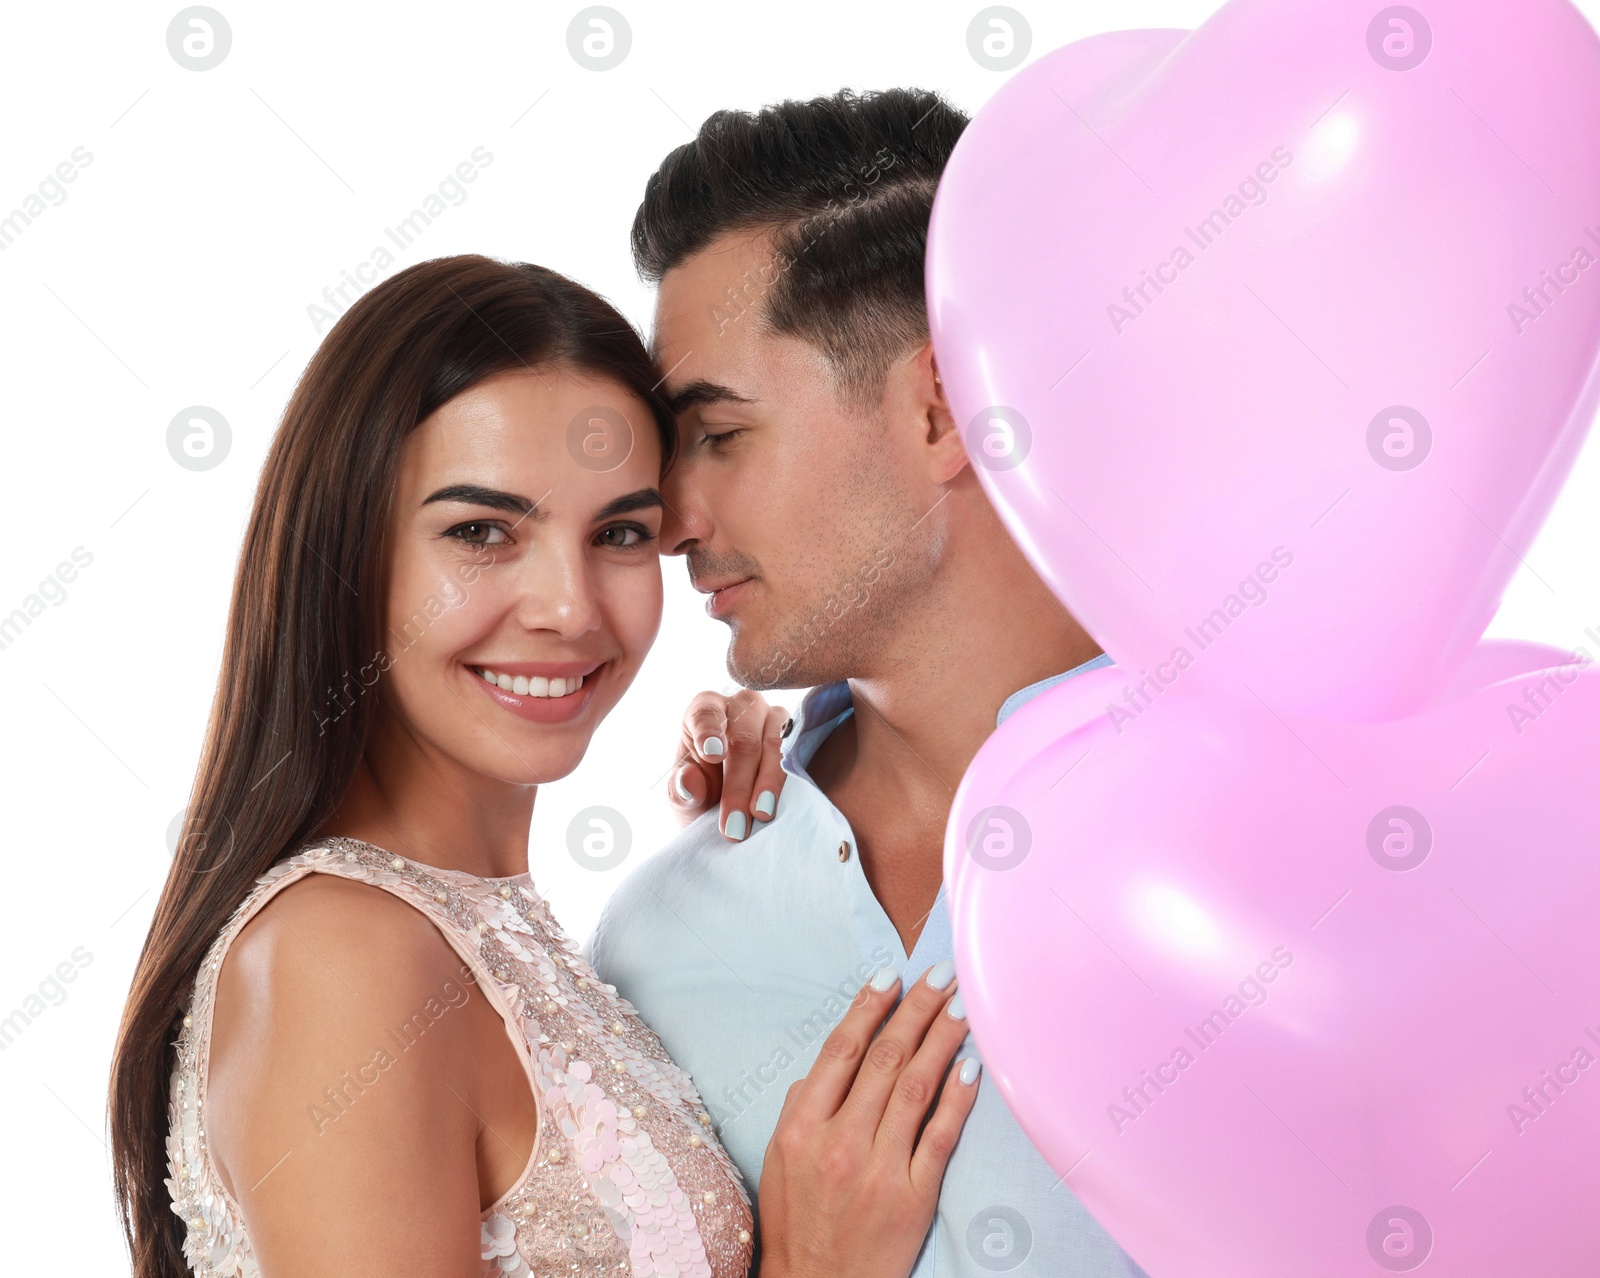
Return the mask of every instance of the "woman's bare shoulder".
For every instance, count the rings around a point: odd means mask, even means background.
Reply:
[[[312,978],[309,984],[322,984],[322,980],[376,985],[389,992],[410,980],[457,972],[461,964],[452,947],[425,913],[385,889],[332,874],[311,873],[282,889],[244,924],[230,947],[226,967],[233,965],[237,976],[250,985],[283,977]],[[380,980],[365,980],[369,973]]]
[[[264,1139],[281,1144],[317,1131],[314,1109],[327,1107],[330,1088],[335,1097],[375,1061],[400,1053],[391,1031],[442,1000],[458,1009],[470,994],[465,964],[425,914],[383,889],[323,873],[312,873],[281,890],[238,931],[219,972],[211,1029],[210,1076],[206,1085],[216,1148],[224,1163],[233,1164],[235,1152]],[[411,1088],[433,1093],[471,1065],[463,1034],[438,1033],[423,1048],[407,1050],[408,1066],[386,1090],[398,1103]]]
[[[452,1091],[470,1101],[477,1034],[469,1002],[471,986],[462,960],[427,915],[382,888],[315,872],[283,888],[239,930],[218,973],[206,1095],[208,1140],[219,1174],[244,1209],[259,1253],[277,1259],[281,1272],[324,1272],[319,1266],[359,1255],[368,1260],[399,1246],[394,1217],[363,1219],[383,1193],[438,1205],[438,1214],[408,1222],[400,1232],[425,1251],[454,1234],[473,1235],[477,1220],[476,1121],[467,1103],[449,1103]]]
[[[469,974],[462,960],[427,914],[382,888],[329,874],[312,873],[280,890],[242,926],[229,947],[217,979],[212,1042],[212,1061],[226,1060],[235,1037],[252,1052],[332,1063],[363,1046],[374,1025],[404,1022],[420,1005],[460,988]]]

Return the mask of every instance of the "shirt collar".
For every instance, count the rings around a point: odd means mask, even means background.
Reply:
[[[795,720],[782,762],[784,771],[810,779],[806,770],[813,755],[830,733],[854,711],[851,693],[847,680],[814,687],[805,697]],[[1089,661],[1020,689],[1006,699],[997,716],[997,728],[1011,714],[1032,698],[1071,677],[1113,663],[1109,654],[1102,653]]]

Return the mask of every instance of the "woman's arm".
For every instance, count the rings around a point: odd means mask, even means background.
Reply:
[[[264,1278],[339,1278],[352,1273],[478,1278],[480,1261],[479,1091],[485,1023],[507,1058],[513,1054],[498,1015],[475,986],[461,977],[462,961],[424,915],[382,890],[316,873],[282,891],[236,937],[218,978],[205,1126],[212,1157],[244,1212],[246,1226]]]
[[[969,1029],[950,985],[935,989],[923,975],[883,1026],[900,982],[864,986],[842,1020],[825,1041],[810,1074],[790,1088],[765,1157],[759,1191],[761,1243],[760,1278],[903,1278],[910,1273],[933,1218],[946,1166],[977,1095],[977,1061],[949,1066]],[[945,963],[932,969],[941,976],[951,970]]]

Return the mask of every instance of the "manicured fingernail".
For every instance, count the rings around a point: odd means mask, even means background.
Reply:
[[[675,792],[680,801],[686,804],[694,803],[693,796],[685,784],[685,780],[688,770],[687,766],[678,769],[673,775],[673,784]]]
[[[724,745],[720,737],[712,736],[706,738],[701,747],[702,754],[709,756],[721,756],[724,752]]]
[[[937,990],[947,989],[955,977],[955,966],[951,960],[945,959],[939,961],[929,969],[925,979],[930,986]]]
[[[898,978],[898,973],[891,964],[880,969],[872,978],[870,984],[872,989],[879,992],[887,991],[895,984]]]
[[[724,827],[724,832],[727,838],[734,841],[738,841],[746,838],[746,815],[741,811],[736,811],[729,816]]]
[[[961,1084],[972,1085],[977,1081],[981,1068],[980,1061],[968,1057],[961,1062],[959,1070],[959,1077]]]
[[[947,1014],[954,1019],[960,1020],[965,1018],[962,995],[958,992],[956,996],[951,1000],[947,1007]]]
[[[788,717],[785,721],[781,729],[780,736],[783,739],[787,739],[793,729],[794,721],[792,717]]]
[[[757,813],[770,818],[775,813],[776,797],[773,791],[767,790],[760,793],[754,806]]]

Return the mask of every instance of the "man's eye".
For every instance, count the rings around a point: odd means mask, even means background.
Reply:
[[[715,448],[743,434],[745,428],[732,428],[719,432],[706,431],[702,433],[701,443]]]
[[[448,531],[445,536],[456,538],[471,546],[482,547],[504,544],[509,541],[504,528],[497,524],[486,522],[473,521],[455,526]]]

